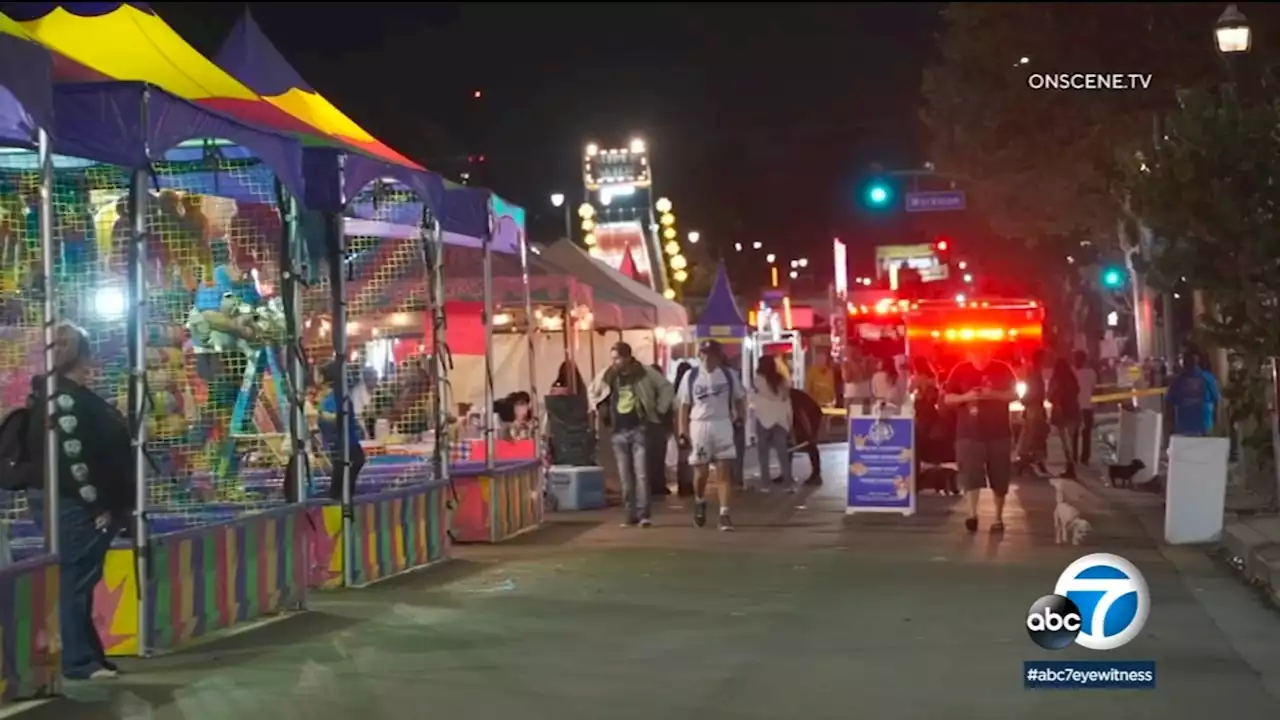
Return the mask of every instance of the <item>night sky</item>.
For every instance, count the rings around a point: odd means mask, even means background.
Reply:
[[[553,240],[560,224],[547,199],[550,192],[580,193],[580,151],[588,139],[615,146],[638,134],[648,140],[653,156],[656,193],[673,199],[683,228],[700,230],[712,249],[731,254],[733,243],[760,240],[778,253],[828,255],[832,235],[865,245],[871,242],[857,211],[857,180],[873,161],[891,167],[917,167],[925,160],[918,113],[921,68],[929,61],[940,3],[361,3],[247,3],[263,30],[312,86],[382,141],[454,179],[470,155],[486,155],[479,183],[529,210],[534,240]],[[155,10],[196,47],[212,57],[246,3],[153,3]],[[749,258],[736,258],[735,266],[753,265]]]

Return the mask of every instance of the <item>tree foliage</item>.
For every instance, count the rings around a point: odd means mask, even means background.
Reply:
[[[1164,240],[1146,272],[1153,282],[1170,288],[1186,277],[1193,287],[1208,294],[1209,310],[1203,319],[1203,342],[1232,350],[1242,357],[1246,377],[1233,413],[1239,419],[1263,420],[1265,409],[1259,400],[1253,377],[1269,357],[1280,357],[1280,300],[1274,280],[1280,268],[1280,108],[1274,101],[1243,106],[1230,96],[1201,91],[1183,92],[1181,108],[1167,116],[1163,143],[1149,153],[1121,153],[1122,186],[1133,207],[1156,236]]]
[[[944,12],[939,61],[925,72],[923,117],[931,138],[931,159],[940,171],[961,178],[975,208],[988,215],[995,232],[1034,243],[1060,241],[1075,233],[1101,240],[1115,236],[1117,209],[1110,187],[1114,148],[1152,137],[1152,112],[1173,104],[1176,87],[1190,85],[1217,72],[1210,30],[1223,5],[1206,3],[1122,3],[1085,5],[1058,3],[951,3]],[[1030,89],[1027,78],[1033,73],[1151,73],[1153,82],[1145,91],[1058,91]]]

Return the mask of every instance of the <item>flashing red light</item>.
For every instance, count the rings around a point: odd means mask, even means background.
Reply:
[[[937,241],[936,246],[937,250],[945,252],[948,249],[949,245],[948,241],[944,239]]]
[[[478,162],[480,163],[484,163],[486,162],[486,158],[483,154],[478,157]]]

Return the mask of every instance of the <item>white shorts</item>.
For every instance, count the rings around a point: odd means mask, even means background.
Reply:
[[[689,461],[691,465],[704,465],[713,461],[734,460],[737,456],[734,427],[730,421],[714,421],[706,422],[692,421],[690,425],[689,437],[691,448]]]

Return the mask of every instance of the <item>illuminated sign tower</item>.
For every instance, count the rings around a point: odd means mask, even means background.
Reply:
[[[686,279],[685,259],[680,252],[670,200],[655,197],[652,191],[652,170],[647,145],[643,140],[633,139],[626,147],[605,148],[593,142],[586,145],[583,155],[584,202],[578,212],[584,239],[590,253],[616,269],[623,269],[628,254],[638,279],[671,298],[675,295],[674,286]]]

